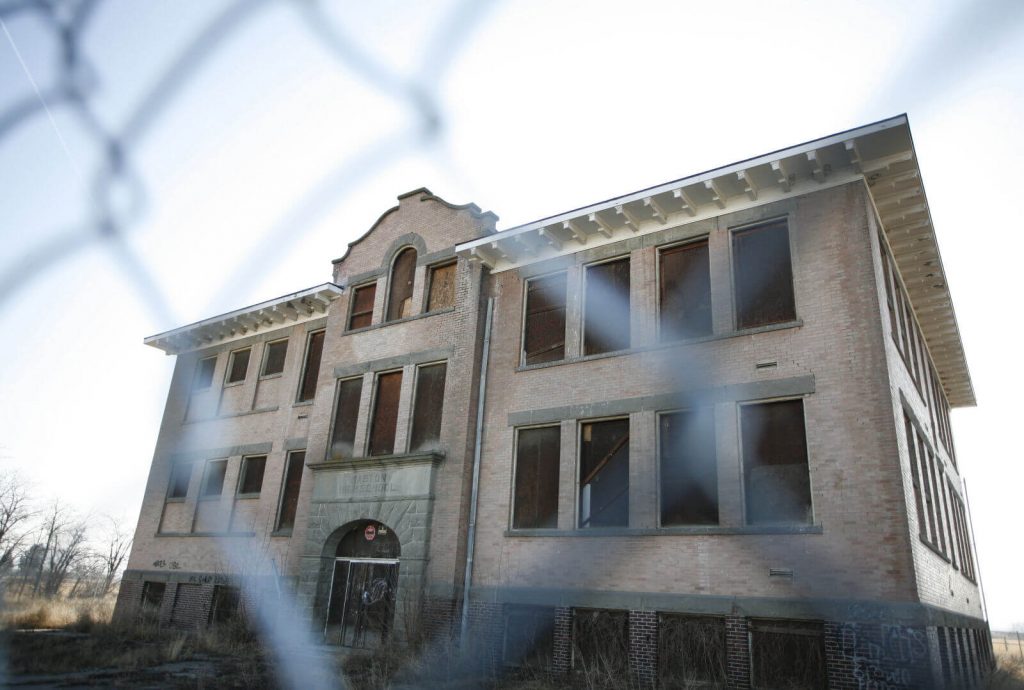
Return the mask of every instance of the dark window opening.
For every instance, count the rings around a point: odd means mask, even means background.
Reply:
[[[194,389],[206,389],[211,387],[216,363],[216,356],[202,359],[197,362],[194,378]]]
[[[660,472],[661,526],[718,523],[718,492],[713,411],[710,407],[661,415],[659,419],[660,443]]]
[[[362,376],[338,381],[337,401],[331,447],[331,457],[352,457],[353,453],[359,407],[362,391]]]
[[[827,687],[823,628],[820,623],[780,621],[752,621],[750,634],[753,677],[753,687],[765,690],[815,689]]]
[[[595,527],[628,526],[629,516],[629,419],[617,419],[605,421],[581,424],[579,523],[580,528]]]
[[[371,326],[375,299],[376,287],[376,282],[353,289],[352,304],[348,329],[352,330]]]
[[[410,441],[410,451],[418,451],[436,448],[440,437],[446,377],[446,362],[438,364],[419,366],[417,376]]]
[[[917,517],[919,525],[919,537],[926,542],[930,541],[928,516],[925,509],[924,494],[921,478],[921,470],[919,465],[915,430],[912,422],[906,414],[904,416],[909,458],[911,469],[912,485],[914,493]]]
[[[554,610],[550,608],[529,606],[508,607],[506,614],[503,650],[503,660],[506,665],[547,671],[553,662],[554,640]]]
[[[287,352],[288,340],[285,339],[267,343],[264,358],[262,375],[267,376],[280,374],[284,371],[285,360]]]
[[[148,581],[144,581],[142,591],[142,595],[140,604],[143,614],[158,614],[163,602],[166,589],[166,583],[162,582]]]
[[[228,370],[227,384],[237,383],[245,380],[250,357],[250,349],[248,348],[242,350],[238,350],[231,353]]]
[[[790,321],[796,319],[788,228],[786,220],[779,220],[762,225],[737,231],[733,234],[734,274],[737,316],[737,327],[742,329]]]
[[[266,461],[266,456],[251,456],[242,459],[242,467],[238,493],[241,494],[259,494],[261,491],[265,469]]]
[[[540,528],[557,528],[558,496],[561,430],[558,425],[540,428],[522,429],[518,431],[516,456],[513,525],[515,529]]]
[[[659,286],[660,306],[660,339],[666,341],[705,336],[712,332],[709,254],[708,242],[706,240],[664,250],[660,254]]]
[[[397,425],[397,417],[402,377],[402,371],[398,371],[377,375],[377,390],[371,427],[369,447],[369,456],[393,454]]]
[[[315,395],[321,361],[324,341],[325,331],[321,330],[309,334],[303,374],[300,387],[299,402],[313,401]]]
[[[169,498],[186,498],[192,474],[193,463],[178,463],[172,466],[171,476],[168,495]]]
[[[395,260],[392,268],[386,321],[391,321],[410,316],[412,312],[412,298],[417,258],[417,251],[410,247],[401,251]]]
[[[276,530],[288,530],[294,527],[305,460],[305,451],[294,451],[289,454],[282,493],[281,506]]]
[[[335,550],[336,557],[353,558],[369,558],[398,559],[401,554],[401,546],[398,539],[393,530],[382,523],[370,520],[359,522],[341,538]]]
[[[238,615],[240,607],[240,591],[238,587],[221,585],[215,585],[213,593],[209,622],[214,625],[227,623],[232,620]]]
[[[433,267],[430,271],[430,285],[428,301],[428,312],[454,307],[455,303],[455,293],[456,263],[450,263],[445,265]]]
[[[625,258],[587,267],[584,326],[584,354],[589,355],[622,350],[630,347],[630,258]]]
[[[587,687],[603,687],[628,681],[629,625],[628,612],[616,610],[573,609],[573,620],[572,669],[582,676]]]
[[[221,495],[227,468],[227,460],[216,460],[208,463],[201,493],[201,497],[209,497]]]
[[[561,360],[565,355],[566,276],[564,272],[540,278],[531,279],[527,282],[524,333],[524,365]]]
[[[747,524],[811,523],[811,499],[804,413],[802,399],[741,406],[742,447],[746,505]]]
[[[720,618],[687,616],[674,614],[661,614],[659,618],[658,647],[658,687],[664,690],[672,690],[697,687],[726,688],[726,637],[724,620]]]

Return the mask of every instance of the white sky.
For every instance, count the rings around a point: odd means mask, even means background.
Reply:
[[[290,2],[263,2],[233,23],[130,141],[126,154],[144,192],[133,212],[129,185],[117,184],[112,195],[128,230],[128,244],[160,296],[153,299],[112,242],[100,242],[29,270],[0,308],[0,469],[18,468],[42,497],[60,495],[85,511],[136,520],[169,382],[173,359],[141,344],[146,335],[329,280],[331,262],[404,192],[425,185],[452,203],[474,202],[501,215],[500,229],[887,117],[908,112],[979,405],[952,413],[957,446],[968,485],[990,620],[996,629],[1024,622],[1018,575],[1024,571],[1017,506],[1024,480],[1021,445],[1012,441],[1020,374],[1014,313],[1024,244],[1016,201],[1024,115],[1024,3],[1014,2],[651,2],[489,2],[453,14],[457,2],[328,2],[331,21],[305,18]],[[27,120],[0,137],[0,284],[28,265],[25,254],[46,245],[70,247],[61,234],[81,228],[107,194],[93,183],[101,149],[72,111],[54,103],[52,124],[45,115]],[[81,51],[92,63],[91,107],[104,128],[120,133],[178,54],[230,2],[105,0],[86,27]],[[34,93],[16,51],[44,94],[59,78],[56,37],[38,17],[21,14],[5,17],[7,35],[0,34],[0,112]],[[415,81],[436,97],[441,136],[422,147],[413,138],[421,122],[401,84]],[[325,25],[341,29],[374,67],[374,80],[322,40]],[[441,28],[461,25],[469,26],[462,41]]]

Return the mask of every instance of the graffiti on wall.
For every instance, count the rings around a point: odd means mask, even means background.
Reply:
[[[925,629],[896,624],[885,624],[844,623],[840,628],[841,653],[845,661],[851,664],[859,690],[903,690],[927,686],[923,673],[927,674],[929,650]]]

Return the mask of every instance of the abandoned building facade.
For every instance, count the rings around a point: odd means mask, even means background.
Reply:
[[[992,665],[961,470],[950,431],[949,408],[975,403],[907,121],[901,116],[500,232],[495,214],[446,202],[424,188],[406,194],[334,263],[334,281],[151,337],[146,342],[177,358],[117,616],[151,613],[167,625],[202,626],[264,603],[253,591],[277,591],[327,643],[368,648],[417,626],[432,633],[485,642],[496,665],[535,665],[556,673],[582,673],[600,664],[645,686],[893,688],[969,687]]]

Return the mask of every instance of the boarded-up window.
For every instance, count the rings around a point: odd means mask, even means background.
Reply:
[[[228,368],[228,375],[226,383],[230,384],[244,381],[247,371],[250,355],[250,349],[247,348],[242,350],[238,350],[231,353]]]
[[[222,624],[230,621],[238,615],[240,603],[240,591],[238,587],[219,585],[215,585],[211,605],[209,622],[212,624]]]
[[[279,374],[283,373],[288,343],[287,339],[267,343],[265,351],[262,375],[267,376]]]
[[[630,262],[628,258],[587,267],[584,326],[584,354],[588,355],[627,349],[630,345]]]
[[[227,465],[227,460],[215,460],[207,463],[206,470],[201,493],[201,497],[207,497],[218,496],[222,493]]]
[[[553,659],[554,643],[554,609],[550,608],[530,606],[515,606],[506,608],[505,629],[503,651],[503,660],[506,665],[531,668],[546,672],[550,667]]]
[[[391,321],[410,316],[412,312],[412,298],[417,257],[417,251],[411,247],[402,250],[396,258],[392,267],[387,313],[386,320]]]
[[[171,476],[168,494],[168,498],[182,498],[186,497],[192,475],[193,463],[177,463],[172,466]]]
[[[562,360],[565,354],[566,273],[561,273],[532,279],[527,282],[523,344],[525,365]]]
[[[321,330],[311,333],[309,336],[303,373],[300,388],[298,402],[312,401],[315,396],[316,389],[322,355],[325,331]]]
[[[433,267],[430,271],[430,285],[428,303],[428,311],[434,311],[454,307],[455,301],[455,291],[456,263],[450,263],[445,265]]]
[[[802,399],[741,406],[742,446],[746,504],[747,524],[782,523],[811,523],[811,501],[807,449]]]
[[[738,328],[748,328],[794,320],[796,319],[788,228],[785,219],[737,231],[733,235],[734,277]]]
[[[752,621],[750,637],[751,649],[752,687],[774,690],[779,689],[799,688],[808,690],[827,687],[823,626],[819,623],[784,621]]]
[[[560,426],[551,426],[540,428],[522,429],[518,432],[516,456],[513,527],[518,529],[533,528],[557,528],[558,493],[560,450]]]
[[[305,451],[294,451],[289,454],[286,469],[282,494],[280,513],[277,525],[277,530],[288,530],[294,527],[301,484],[305,461]]]
[[[660,254],[660,338],[665,341],[697,337],[710,334],[712,329],[710,280],[708,244],[706,240],[663,250]]]
[[[332,457],[351,457],[353,453],[359,407],[362,391],[362,377],[339,380],[331,450]]]
[[[437,446],[440,436],[446,377],[446,363],[432,364],[418,367],[410,442],[410,451],[417,451],[431,449]]]
[[[369,456],[393,454],[394,450],[394,445],[397,426],[397,416],[402,378],[402,371],[398,371],[377,375],[377,389],[372,418],[369,447]]]
[[[371,325],[373,313],[376,289],[376,282],[356,288],[353,292],[352,303],[349,324],[349,330],[363,328]]]
[[[266,456],[252,456],[243,458],[238,493],[252,495],[260,493],[264,476],[266,461]]]
[[[197,362],[194,378],[193,389],[208,389],[212,384],[214,371],[216,363],[216,356],[202,359]]]
[[[661,488],[661,522],[662,526],[718,523],[718,494],[713,412],[711,408],[700,409],[660,415],[659,422]]]
[[[726,637],[724,620],[720,618],[661,614],[659,618],[658,645],[658,687],[663,690],[672,690],[688,688],[724,688],[726,684]]]
[[[627,611],[613,610],[573,609],[572,669],[582,677],[581,685],[585,687],[628,687],[629,653],[629,617]]]
[[[598,422],[581,424],[579,523],[580,528],[597,527],[628,526],[629,510],[629,419],[617,419]]]

